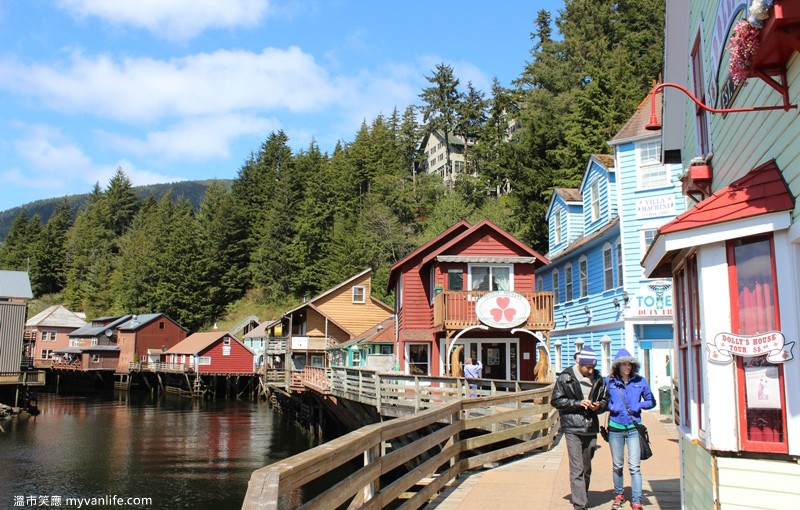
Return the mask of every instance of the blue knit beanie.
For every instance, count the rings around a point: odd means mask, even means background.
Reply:
[[[592,347],[588,346],[584,346],[580,352],[578,356],[578,365],[589,365],[594,366],[597,362],[597,356],[595,352]]]
[[[612,370],[616,368],[619,364],[627,362],[632,364],[635,370],[639,368],[640,364],[639,360],[631,355],[629,351],[622,347],[617,353],[612,363]]]

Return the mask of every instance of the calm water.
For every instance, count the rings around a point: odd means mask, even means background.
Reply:
[[[250,475],[256,469],[314,446],[314,441],[294,423],[271,411],[265,403],[217,402],[196,401],[170,396],[153,401],[147,397],[118,392],[113,396],[102,397],[39,395],[40,416],[7,420],[2,423],[5,433],[0,432],[0,508],[13,508],[18,496],[25,496],[23,509],[41,505],[41,496],[47,496],[52,506],[53,496],[60,496],[63,508],[67,497],[86,498],[107,496],[152,498],[152,506],[124,506],[120,508],[191,509],[232,509],[241,507]],[[37,505],[32,505],[31,496],[38,497]]]

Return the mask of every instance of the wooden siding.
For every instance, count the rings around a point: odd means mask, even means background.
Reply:
[[[328,321],[326,326],[326,317],[309,308],[307,318],[307,335],[294,335],[297,336],[322,337],[328,336],[334,338],[341,343],[351,339],[352,337],[333,322]]]
[[[135,331],[118,331],[118,344],[120,348],[120,356],[118,372],[128,372],[131,362],[137,362],[141,356],[146,355],[149,349],[165,351],[186,338],[187,334],[185,330],[168,317],[162,316],[148,323]],[[162,323],[164,328],[159,328]]]
[[[555,194],[553,207],[551,209],[552,213],[548,220],[549,241],[547,250],[551,253],[556,253],[564,249],[567,245],[570,239],[568,227],[569,223],[569,217],[567,204],[561,195]],[[556,219],[557,215],[561,220],[561,240],[557,244],[555,235],[556,229]]]
[[[684,436],[679,439],[680,444],[682,465],[683,509],[688,510],[706,510],[718,508],[715,504],[715,494],[714,479],[717,475],[716,470],[715,459],[703,448],[694,444]]]
[[[715,459],[717,464],[719,501],[720,507],[729,510],[761,508],[800,508],[800,465],[794,462],[776,461],[757,459],[719,457]]]
[[[402,329],[431,329],[433,319],[432,308],[427,290],[429,280],[426,273],[424,278],[420,273],[420,266],[415,267],[402,274],[403,282],[403,294]]]
[[[211,365],[199,365],[198,369],[201,374],[206,373],[230,373],[249,374],[254,372],[254,355],[249,351],[239,342],[231,337],[231,348],[229,356],[223,355],[223,342],[224,338],[221,338],[199,353],[199,357],[211,357]]]
[[[371,273],[367,273],[360,278],[325,296],[314,302],[319,309],[349,331],[354,336],[363,333],[391,316],[391,311],[373,302],[371,298],[372,290]],[[363,286],[365,290],[365,303],[352,303],[352,290],[354,286]],[[343,342],[349,338],[336,338]]]
[[[598,230],[607,224],[610,218],[609,191],[609,184],[608,175],[604,169],[593,161],[589,167],[584,182],[585,187],[581,189],[583,200],[583,218],[584,222],[583,229],[584,236],[590,235]],[[599,211],[598,218],[592,221],[592,203],[593,199],[591,190],[593,182],[598,181]]]
[[[43,350],[59,350],[69,347],[69,334],[77,328],[73,327],[45,326],[26,326],[25,331],[36,332],[36,338],[34,346],[34,364],[37,360],[42,362],[41,354]],[[42,331],[56,331],[56,336],[55,340],[42,341]]]
[[[583,210],[582,206],[574,205],[568,207],[567,213],[568,235],[569,244],[583,236]]]
[[[23,335],[25,324],[27,309],[27,305],[23,303],[15,303],[5,302],[0,304],[0,373],[15,373],[20,371],[23,347]]]

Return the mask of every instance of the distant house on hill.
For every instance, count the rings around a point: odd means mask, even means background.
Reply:
[[[58,350],[69,347],[69,334],[74,331],[86,325],[86,320],[62,305],[53,305],[27,320],[25,324],[25,336],[27,355],[32,357],[35,366],[50,366],[54,357],[54,353]]]
[[[162,354],[162,362],[175,366],[180,366],[188,370],[194,370],[199,374],[254,374],[254,353],[232,334],[228,332],[216,331],[194,333]]]
[[[425,135],[420,144],[420,150],[423,156],[423,161],[420,166],[420,173],[439,175],[450,188],[457,176],[466,173],[465,155],[465,147],[473,144],[471,140],[466,143],[463,138],[452,133],[448,134],[450,169],[448,173],[448,153],[443,132],[436,130]]]

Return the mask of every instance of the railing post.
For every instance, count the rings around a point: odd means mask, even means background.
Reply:
[[[415,412],[419,412],[420,408],[420,385],[419,376],[414,375],[415,383]]]
[[[364,392],[363,385],[363,371],[359,369],[358,372],[358,400],[359,402],[363,402],[363,396]]]
[[[381,415],[381,409],[382,405],[381,398],[382,400],[381,385],[381,379],[379,374],[376,371],[373,375],[374,385],[375,383],[376,399],[376,409],[379,416]]]

